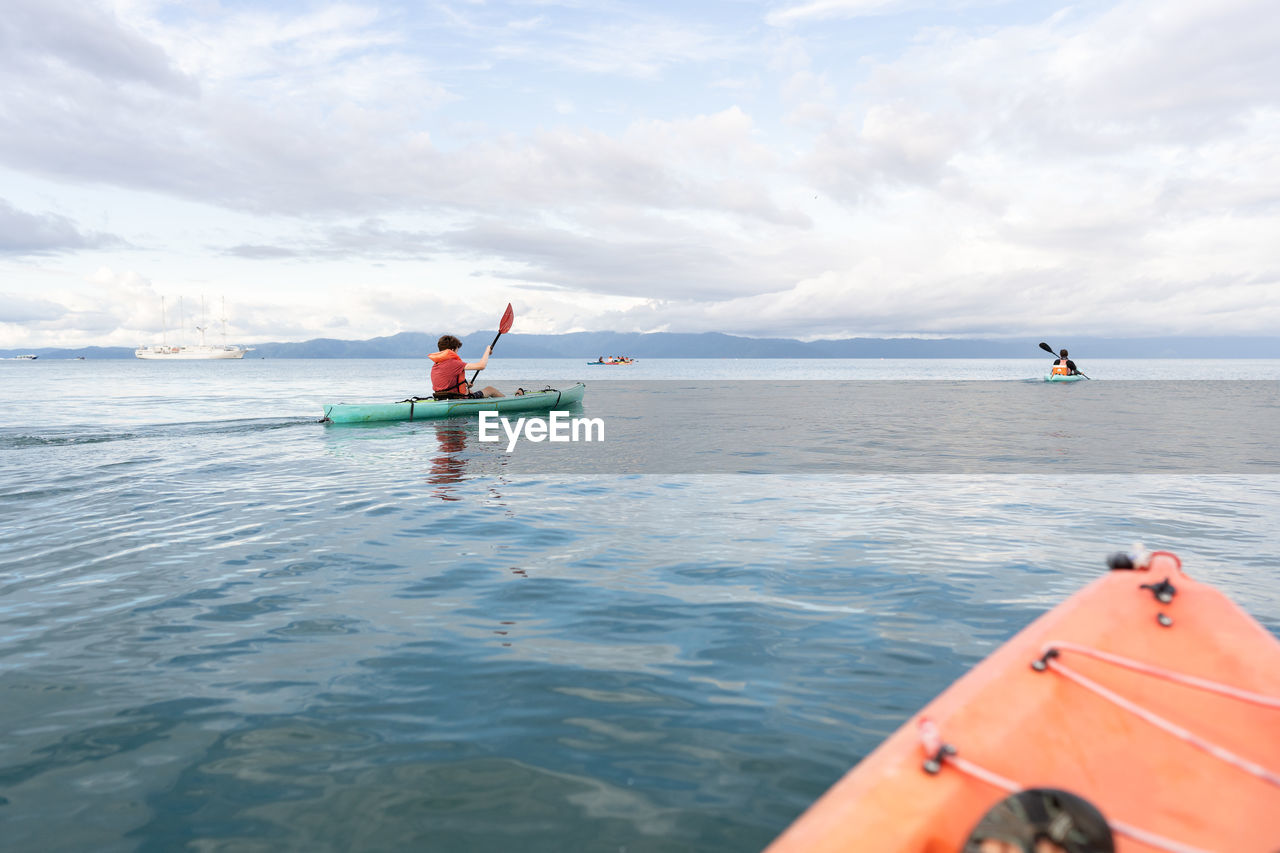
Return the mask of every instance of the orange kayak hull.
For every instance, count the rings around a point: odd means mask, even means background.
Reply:
[[[1280,642],[1222,593],[1183,574],[1176,556],[1158,552],[1145,570],[1112,571],[1031,624],[930,703],[828,791],[767,849],[771,853],[842,851],[921,853],[958,853],[983,815],[1009,792],[945,762],[937,774],[926,773],[919,721],[928,719],[961,760],[1026,788],[1055,788],[1075,793],[1094,804],[1115,827],[1118,821],[1193,849],[1269,853],[1280,850],[1280,786],[1205,751],[1205,741],[1273,772],[1280,771],[1280,708],[1223,695],[1132,670],[1072,649],[1095,650],[1269,697],[1280,698]],[[1193,735],[1190,739],[1173,734],[1050,667],[1042,672],[1032,668],[1047,647],[1063,647],[1054,662]],[[1163,848],[1117,832],[1117,853],[1153,853]],[[1171,601],[1160,602],[1149,586],[1166,579],[1177,589]]]

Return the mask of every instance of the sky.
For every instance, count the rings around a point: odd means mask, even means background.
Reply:
[[[378,2],[186,0],[7,0],[0,21],[0,348],[193,342],[200,322],[239,343],[491,330],[510,301],[517,332],[696,331],[803,338],[920,336],[924,337],[1280,335],[1280,4],[1270,0],[1017,0],[680,0],[477,0]]]

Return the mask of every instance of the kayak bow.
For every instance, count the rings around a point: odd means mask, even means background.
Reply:
[[[562,390],[550,389],[513,396],[473,399],[468,398],[437,400],[430,398],[418,398],[391,403],[375,404],[332,404],[324,406],[324,423],[359,423],[383,421],[424,420],[471,416],[483,411],[518,412],[555,409],[580,402],[585,392],[585,384],[577,383]]]
[[[863,851],[906,853],[959,852],[986,812],[1012,792],[1034,788],[1061,789],[1087,799],[1109,822],[1117,853],[1168,851],[1276,851],[1280,839],[1274,816],[1280,812],[1280,642],[1220,592],[1183,574],[1177,556],[1159,551],[1135,567],[1113,559],[1113,570],[1032,623],[925,707],[836,784],[769,847],[768,853]]]

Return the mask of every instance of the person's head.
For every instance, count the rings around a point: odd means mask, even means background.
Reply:
[[[1068,357],[1068,353],[1067,349],[1061,349],[1060,352],[1060,357],[1062,358],[1066,358]]]
[[[457,350],[461,347],[462,343],[456,336],[450,335],[444,335],[438,339],[437,345],[439,350]]]

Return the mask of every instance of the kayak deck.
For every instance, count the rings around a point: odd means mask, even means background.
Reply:
[[[585,384],[577,383],[562,389],[550,389],[513,396],[473,399],[459,399],[439,400],[424,398],[379,404],[329,404],[324,407],[323,423],[361,423],[385,421],[428,420],[470,416],[484,411],[517,412],[548,410],[579,403],[585,394]]]
[[[826,793],[768,848],[768,853],[831,851],[960,851],[985,812],[1015,789],[1055,788],[1084,797],[1110,821],[1118,853],[1146,853],[1159,850],[1274,851],[1279,838],[1273,818],[1280,805],[1280,642],[1220,592],[1181,573],[1176,556],[1157,552],[1146,569],[1110,572],[1031,624],[916,714]],[[1156,597],[1166,580],[1176,591],[1167,603]],[[1204,683],[1226,684],[1226,693],[1215,692]],[[925,768],[926,759],[941,757],[936,767]],[[954,748],[955,753],[939,753],[941,743]]]
[[[1073,382],[1080,381],[1087,378],[1080,374],[1071,375],[1057,374],[1046,374],[1043,381],[1050,382]]]

